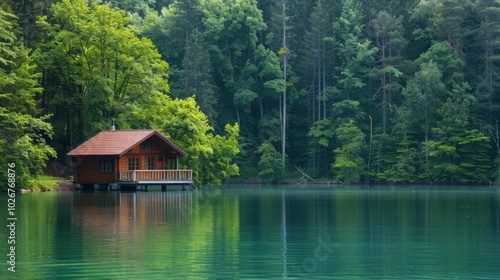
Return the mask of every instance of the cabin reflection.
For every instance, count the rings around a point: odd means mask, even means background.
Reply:
[[[139,192],[83,193],[75,195],[75,201],[76,211],[73,218],[85,225],[85,228],[89,230],[95,229],[95,234],[104,233],[103,228],[109,228],[108,233],[114,235],[126,235],[135,234],[142,235],[141,232],[151,230],[151,225],[172,226],[182,225],[191,223],[193,211],[193,192],[179,191],[169,191],[165,192]]]

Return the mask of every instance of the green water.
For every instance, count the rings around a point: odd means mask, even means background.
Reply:
[[[345,187],[308,187],[290,186],[270,187],[233,186],[221,188],[207,188],[202,191],[181,191],[124,193],[118,192],[97,192],[93,193],[65,192],[18,194],[16,198],[16,273],[8,272],[7,215],[7,197],[5,193],[0,194],[0,220],[5,224],[0,232],[2,264],[1,279],[498,279],[500,275],[500,189],[478,188],[379,187],[373,188]]]

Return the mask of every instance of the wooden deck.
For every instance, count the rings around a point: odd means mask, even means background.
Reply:
[[[135,185],[170,185],[174,184],[181,185],[189,185],[193,184],[192,177],[192,170],[125,170],[120,172],[119,184],[128,185],[130,184]]]

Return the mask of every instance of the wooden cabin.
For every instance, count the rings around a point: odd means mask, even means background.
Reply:
[[[154,130],[108,130],[99,133],[68,153],[66,155],[72,158],[73,174],[73,182],[80,185],[139,185],[160,185],[165,186],[169,184],[192,184],[192,170],[179,170],[179,158],[187,156],[187,154],[161,134]]]

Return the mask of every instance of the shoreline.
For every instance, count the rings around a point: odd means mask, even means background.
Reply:
[[[76,189],[75,184],[70,180],[60,180],[56,181],[57,185],[58,185],[56,189],[54,190],[59,191],[75,191]]]
[[[44,188],[32,189],[22,188],[18,190],[17,191],[21,193],[40,192],[49,192],[56,191],[58,192],[73,191],[77,190],[74,184],[71,180],[56,180],[55,182],[57,185],[57,187],[52,189],[42,189]]]
[[[476,183],[454,184],[449,184],[441,182],[437,183],[426,183],[422,182],[406,183],[372,183],[344,184],[343,182],[327,181],[316,181],[312,182],[298,181],[287,181],[282,183],[272,185],[283,185],[320,186],[335,186],[340,187],[344,186],[355,185],[367,187],[374,186],[402,186],[406,185],[411,186],[469,186],[488,186],[492,188],[500,187],[498,183],[491,182],[489,183]],[[30,189],[22,188],[18,190],[20,193],[39,192],[65,192],[74,191],[78,190],[75,185],[71,180],[56,180],[57,187],[52,189]],[[223,185],[234,185],[245,184],[258,186],[267,185],[267,184],[253,180],[247,181],[231,181],[231,180],[224,183]]]

